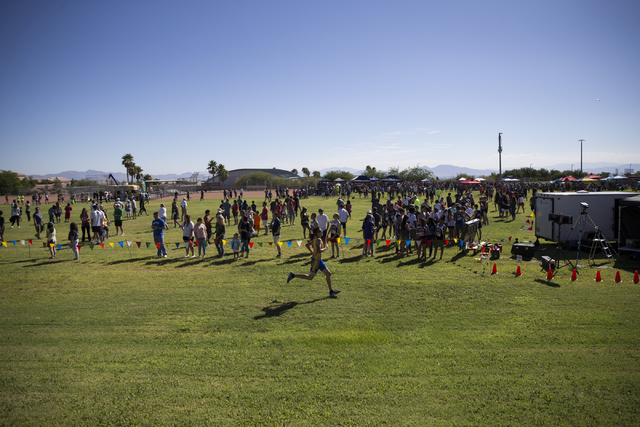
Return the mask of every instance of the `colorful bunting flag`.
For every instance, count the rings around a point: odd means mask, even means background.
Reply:
[[[250,248],[253,248],[254,242],[250,242],[249,244]]]
[[[299,248],[300,246],[301,248],[301,244],[302,242],[303,241],[300,240],[296,241],[296,242]]]
[[[122,249],[124,244],[122,241],[121,241],[119,242],[118,242],[121,247]],[[127,241],[128,246],[130,246],[131,242]]]
[[[113,249],[114,245],[112,242],[109,242],[109,244]]]
[[[352,238],[345,238],[345,244],[348,245],[351,239]]]
[[[388,246],[389,248],[389,246],[391,242],[391,240],[385,240],[387,248]]]
[[[288,241],[287,244],[290,249],[292,242],[292,241]],[[339,238],[338,239],[339,241]]]

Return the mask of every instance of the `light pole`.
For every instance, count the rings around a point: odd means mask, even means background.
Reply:
[[[580,171],[582,174],[583,170],[583,142],[586,140],[580,139],[579,141],[581,144],[581,166]]]
[[[502,133],[499,133],[499,146],[498,150],[499,154],[499,175],[498,177],[500,180],[501,176],[501,156],[502,150],[501,141],[501,137]]]

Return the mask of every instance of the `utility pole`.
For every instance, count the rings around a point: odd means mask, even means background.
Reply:
[[[501,176],[501,155],[502,151],[501,138],[502,133],[499,133],[499,146],[498,150],[499,154],[499,175],[498,177],[500,180]]]
[[[581,166],[580,171],[582,174],[583,170],[583,142],[586,140],[580,139],[579,141],[581,144]]]

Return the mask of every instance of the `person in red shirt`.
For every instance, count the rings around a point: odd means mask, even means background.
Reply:
[[[65,222],[70,222],[72,208],[70,203],[69,202],[65,208]]]

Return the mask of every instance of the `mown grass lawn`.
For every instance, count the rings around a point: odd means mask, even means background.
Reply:
[[[291,247],[284,243],[280,261],[268,237],[259,237],[248,260],[215,259],[213,246],[207,259],[184,259],[184,248],[172,245],[167,260],[154,257],[149,217],[125,222],[125,238],[143,245],[82,248],[80,261],[72,261],[72,252],[63,250],[54,261],[42,247],[17,244],[0,249],[0,425],[536,425],[637,425],[640,419],[640,286],[632,282],[635,265],[627,260],[601,270],[605,282],[594,283],[595,269],[582,268],[578,282],[569,281],[570,269],[562,269],[550,283],[538,263],[522,262],[523,277],[515,278],[516,261],[510,258],[508,237],[530,240],[534,234],[523,226],[528,218],[520,214],[514,222],[500,222],[490,213],[492,224],[482,230],[486,238],[506,241],[502,259],[496,262],[499,273],[491,276],[490,265],[478,263],[473,254],[462,255],[451,245],[440,262],[397,257],[382,241],[374,258],[360,258],[362,242],[341,243],[341,259],[327,261],[340,296],[329,299],[324,277],[286,282],[288,271],[307,272],[309,256],[295,241],[302,239],[300,226],[284,226],[282,240],[293,240]],[[369,207],[369,200],[356,199],[347,237],[360,239],[358,221]],[[336,201],[313,198],[303,203],[315,212],[319,206],[332,213]],[[195,217],[219,204],[208,200],[189,204]],[[6,232],[6,240],[31,238],[31,227]],[[181,231],[170,229],[166,242],[181,242]],[[545,244],[537,256],[554,252],[553,246]],[[61,224],[57,234],[65,238],[69,228]],[[621,271],[623,283],[613,282],[616,269]]]

